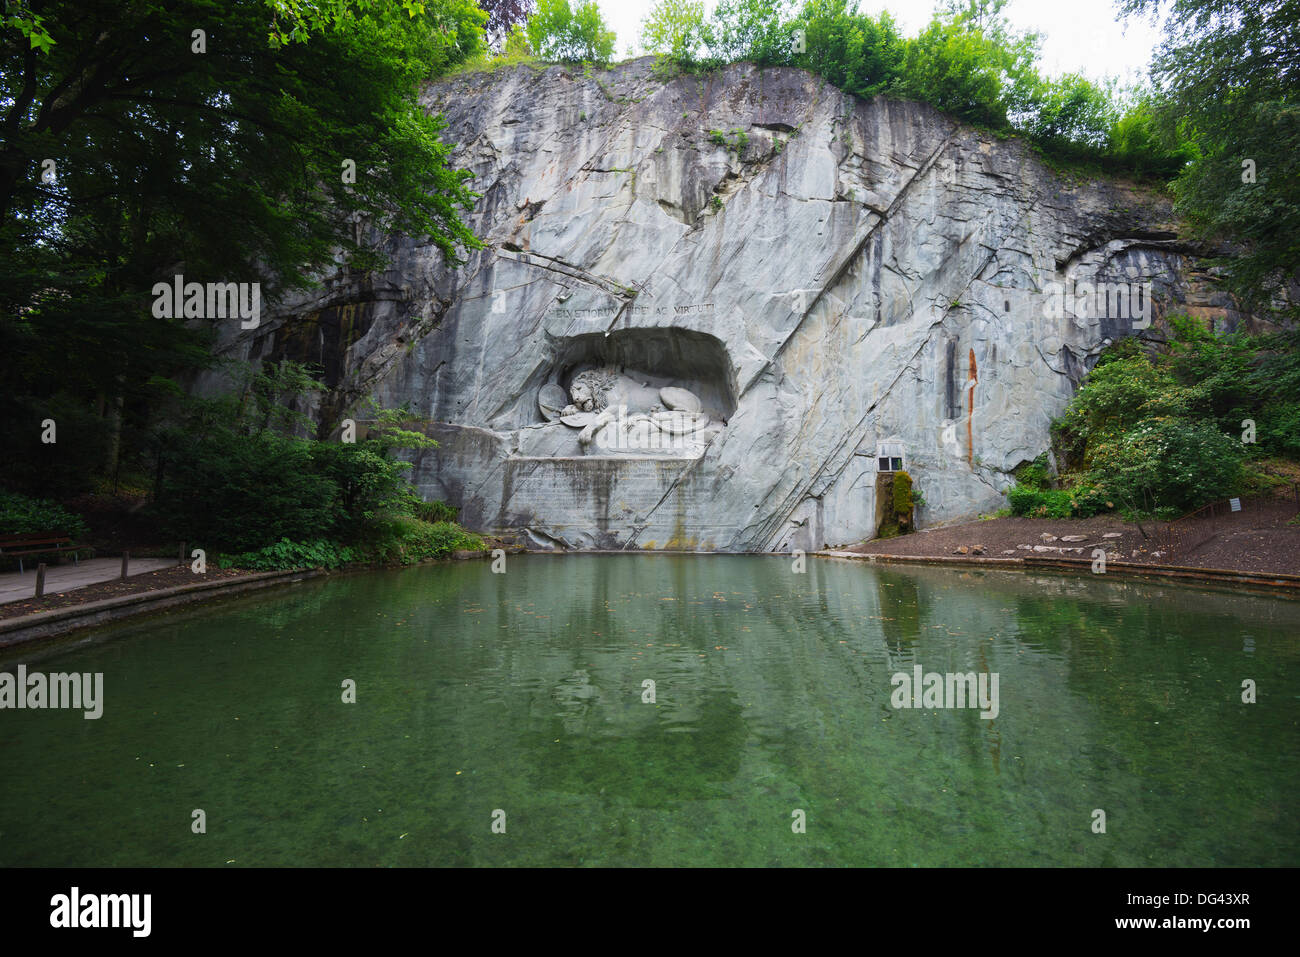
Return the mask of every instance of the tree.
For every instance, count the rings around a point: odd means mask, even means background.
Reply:
[[[1100,152],[1108,145],[1112,131],[1119,119],[1114,100],[1107,89],[1078,74],[1068,74],[1058,79],[1041,82],[1033,93],[1031,110],[1021,120],[1021,125],[1037,143],[1058,153],[1073,153]]]
[[[871,97],[883,92],[896,81],[901,71],[906,43],[888,13],[883,13],[878,20],[860,13],[845,0],[807,0],[791,28],[804,30],[804,52],[793,54],[792,62],[812,70],[840,88],[863,97]]]
[[[513,29],[517,26],[525,25],[529,17],[536,10],[536,0],[479,0],[479,5],[488,15],[485,31],[489,44],[498,51],[502,51]]]
[[[1174,0],[1165,20],[1165,37],[1151,67],[1158,88],[1155,115],[1167,140],[1183,137],[1194,143],[1197,153],[1174,185],[1178,209],[1201,238],[1237,240],[1244,247],[1219,261],[1230,286],[1249,307],[1264,306],[1300,279],[1300,53],[1300,2],[1296,0]],[[1159,14],[1157,0],[1125,0],[1125,15]]]
[[[972,3],[953,7],[947,17],[936,17],[918,37],[908,43],[900,77],[893,87],[893,92],[930,103],[969,122],[996,129],[1009,127],[1009,115],[1033,98],[1033,90],[1040,82],[1033,68],[1039,41],[1037,34],[1015,34],[1000,16],[1001,3]]]
[[[760,66],[788,62],[794,43],[793,30],[783,26],[783,16],[789,13],[789,0],[719,0],[709,26],[708,40],[714,59],[726,63],[742,60],[749,60]]]
[[[603,21],[595,0],[589,0],[571,9],[568,0],[538,0],[536,12],[529,18],[526,30],[529,43],[535,53],[545,59],[554,61],[608,63],[614,50],[616,35]]]
[[[642,23],[641,44],[646,51],[658,54],[682,66],[689,66],[697,62],[706,37],[705,28],[705,16],[703,0],[659,0]]]
[[[0,441],[30,431],[30,411],[47,402],[56,386],[100,417],[106,434],[106,470],[113,474],[121,451],[137,450],[150,409],[175,385],[175,377],[210,361],[202,327],[151,315],[153,284],[183,273],[187,280],[259,283],[263,301],[311,283],[322,268],[368,270],[383,261],[379,243],[390,230],[428,238],[453,262],[480,244],[458,215],[473,202],[466,173],[449,168],[440,119],[428,116],[418,103],[419,83],[483,49],[484,14],[469,0],[433,0],[422,4],[273,2],[269,21],[267,0],[183,0],[170,4],[56,0],[40,5],[41,43],[31,20],[9,17],[0,24],[0,250],[7,270],[0,292],[0,372],[7,386],[0,408]]]

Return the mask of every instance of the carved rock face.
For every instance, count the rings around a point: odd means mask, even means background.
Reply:
[[[562,387],[553,383],[548,383],[539,391],[538,400],[539,411],[549,421],[553,421],[560,417],[565,407],[569,405],[569,398],[565,393]]]
[[[699,413],[703,407],[699,398],[693,393],[685,389],[673,387],[664,387],[659,393],[661,400],[668,409],[690,413]]]
[[[1194,306],[1230,330],[1245,320],[1201,280],[1196,255],[1169,239],[1176,224],[1166,199],[1102,180],[1067,185],[1018,140],[998,140],[923,105],[886,98],[854,99],[802,70],[734,64],[711,76],[708,103],[701,102],[697,78],[656,79],[649,58],[616,66],[605,77],[615,96],[594,98],[556,66],[540,74],[524,68],[450,78],[428,88],[422,101],[447,117],[453,162],[493,185],[467,221],[488,244],[459,269],[410,237],[391,236],[392,267],[375,281],[404,295],[377,302],[369,331],[346,351],[340,387],[393,408],[407,402],[439,423],[440,452],[421,457],[411,475],[423,495],[461,505],[461,519],[478,532],[529,534],[582,547],[766,551],[852,543],[876,533],[877,444],[894,440],[925,501],[921,522],[955,521],[1002,507],[1016,466],[1048,449],[1051,425],[1104,345],[1138,331],[1127,319],[1044,315],[1044,289],[1054,281],[1152,281],[1156,335],[1164,314]],[[714,416],[703,458],[653,461],[582,447],[571,429],[586,429],[595,419],[540,425],[538,383],[583,368],[544,401],[565,418],[602,413],[626,387],[629,411],[690,410],[690,401],[664,390],[644,404],[631,386],[683,386]],[[223,325],[227,354],[246,360],[268,355],[285,325],[321,307],[306,298],[250,334]],[[750,142],[741,155],[710,146],[707,130],[745,128]],[[494,312],[491,290],[506,290],[509,312]],[[726,215],[711,212],[711,199],[725,185]],[[584,110],[590,122],[566,123]]]

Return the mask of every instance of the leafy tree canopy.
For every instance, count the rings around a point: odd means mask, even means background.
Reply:
[[[547,60],[573,62],[608,63],[613,53],[616,35],[605,23],[594,0],[589,0],[571,7],[568,0],[538,0],[536,12],[529,18],[526,30],[529,43],[536,54]]]
[[[1235,238],[1244,248],[1220,263],[1230,284],[1249,306],[1267,304],[1290,292],[1292,314],[1297,313],[1296,291],[1300,286],[1300,66],[1300,0],[1174,0],[1164,21],[1165,37],[1151,68],[1158,91],[1150,114],[1166,141],[1186,140],[1194,147],[1194,158],[1174,185],[1179,209],[1200,236],[1208,239]],[[1162,6],[1154,0],[1125,0],[1124,9],[1129,15],[1158,14]]]

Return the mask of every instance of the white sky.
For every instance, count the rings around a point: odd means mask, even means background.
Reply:
[[[1114,76],[1127,83],[1145,77],[1152,51],[1160,38],[1159,28],[1147,18],[1133,18],[1121,24],[1117,21],[1115,0],[1010,0],[1003,13],[1017,29],[1038,31],[1044,35],[1040,67],[1043,73],[1053,76],[1076,71],[1096,80]],[[641,22],[653,6],[655,0],[597,0],[606,21],[617,33],[616,57],[622,58],[639,36]],[[875,15],[887,9],[906,35],[915,35],[930,21],[935,5],[934,0],[859,0],[860,10]],[[706,8],[712,10],[714,0],[706,0]]]

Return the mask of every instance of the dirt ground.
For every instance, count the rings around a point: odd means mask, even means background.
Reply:
[[[965,554],[994,558],[1029,557],[1059,557],[1091,559],[1094,548],[1105,548],[1110,559],[1138,563],[1283,574],[1300,574],[1300,525],[1288,524],[1296,514],[1294,503],[1280,502],[1251,503],[1249,510],[1215,519],[1196,519],[1179,521],[1180,537],[1187,546],[1161,544],[1159,532],[1170,523],[1144,522],[1141,527],[1110,516],[1060,520],[1017,517],[997,518],[929,529],[896,538],[870,541],[844,549],[856,553],[925,557],[946,557]]]
[[[188,565],[178,566],[140,575],[130,576],[126,581],[116,580],[89,585],[68,592],[46,595],[41,600],[32,599],[9,602],[0,606],[0,620],[122,596],[208,581],[232,579],[247,576],[254,573],[233,569],[209,568],[206,574],[195,574]]]

